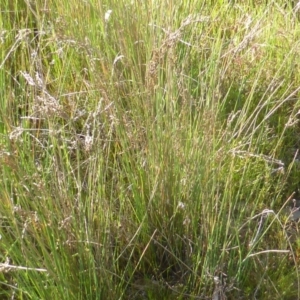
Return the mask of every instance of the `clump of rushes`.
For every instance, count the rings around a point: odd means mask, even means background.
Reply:
[[[299,194],[299,65],[299,44],[300,30],[297,8],[286,5],[286,1],[271,1],[267,4],[250,1],[222,1],[217,4],[195,1],[184,2],[168,1],[53,1],[33,1],[6,2],[0,13],[0,191],[0,299],[140,299],[300,299],[299,264],[300,250],[294,213],[289,208],[297,205]]]

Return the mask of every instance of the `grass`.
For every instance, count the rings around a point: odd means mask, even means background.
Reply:
[[[88,1],[25,1],[8,1],[1,7],[0,22],[0,196],[0,298],[8,299],[215,299],[288,299],[300,298],[300,282],[299,271],[300,241],[297,235],[298,225],[288,217],[287,209],[299,195],[299,67],[300,27],[297,8],[282,1],[201,1]]]

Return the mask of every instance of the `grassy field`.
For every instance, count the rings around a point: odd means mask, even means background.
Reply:
[[[211,299],[300,299],[300,241],[297,224],[289,215],[289,210],[300,198],[300,123],[300,10],[285,1],[199,1],[195,0],[169,1],[108,0],[60,1],[2,0],[0,20],[0,299]]]

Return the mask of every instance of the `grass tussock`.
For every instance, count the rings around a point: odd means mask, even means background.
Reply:
[[[143,1],[24,1],[7,1],[1,8],[0,21],[0,174],[0,299],[226,299],[295,299],[300,297],[299,263],[300,245],[296,215],[288,209],[299,205],[299,86],[299,7],[282,1],[223,1],[216,3],[209,1]]]

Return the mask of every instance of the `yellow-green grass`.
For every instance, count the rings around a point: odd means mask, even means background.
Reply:
[[[0,299],[194,299],[220,299],[225,295],[230,299],[294,299],[300,298],[298,266],[300,250],[296,224],[290,221],[287,211],[299,194],[299,92],[300,25],[297,14],[297,6],[287,5],[285,1],[167,1],[50,1],[7,1],[1,6],[0,23],[0,255]]]

